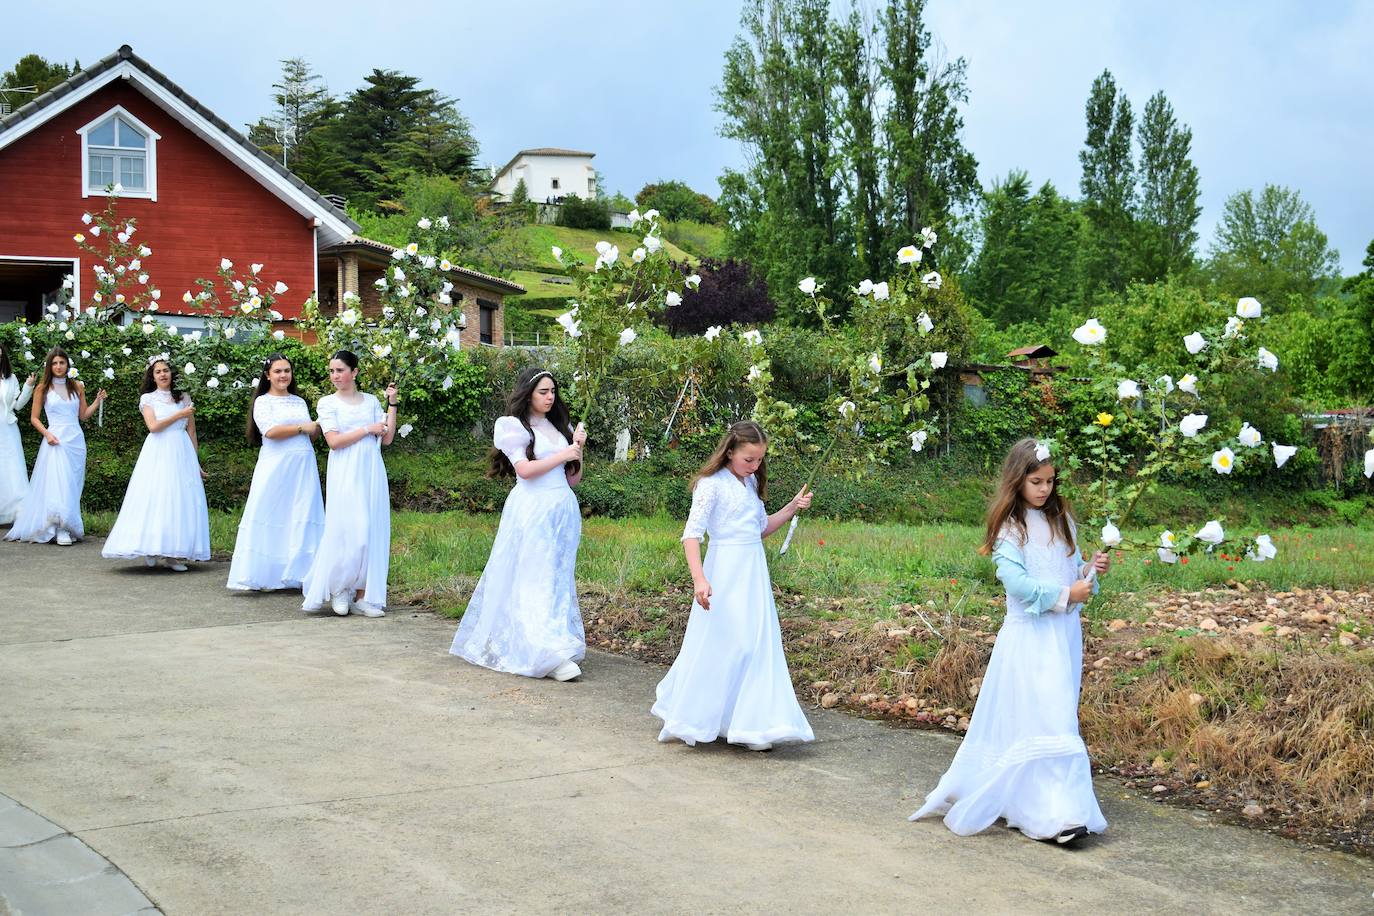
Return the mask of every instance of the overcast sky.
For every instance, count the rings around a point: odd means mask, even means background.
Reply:
[[[121,12],[107,4],[78,0],[59,4],[28,3],[8,11],[0,41],[0,70],[25,53],[90,64],[125,43],[229,122],[239,126],[267,112],[281,57],[303,56],[339,95],[357,87],[372,67],[399,69],[453,97],[475,126],[483,162],[500,165],[522,147],[561,146],[593,151],[609,188],[632,194],[648,181],[676,177],[714,195],[720,170],[742,161],[736,145],[719,137],[714,95],[724,51],[737,32],[739,0],[574,3],[558,0],[447,3],[425,0],[388,4],[339,0],[323,6],[259,0],[206,4],[149,0]],[[970,94],[965,135],[985,183],[1017,167],[1076,196],[1085,102],[1093,77],[1110,67],[1139,114],[1149,96],[1162,88],[1194,135],[1193,155],[1201,173],[1204,250],[1225,196],[1272,181],[1300,189],[1341,254],[1343,270],[1354,272],[1374,230],[1374,3],[1336,0],[1313,3],[1096,0],[1058,3],[981,0],[930,0],[928,21],[949,54],[968,59]]]

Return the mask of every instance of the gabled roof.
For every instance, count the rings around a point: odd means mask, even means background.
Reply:
[[[521,295],[527,292],[526,288],[518,283],[454,264],[449,272],[470,282],[507,295]],[[396,251],[396,247],[383,242],[356,235],[320,251],[321,256],[338,254],[347,251],[375,252],[385,265],[390,262],[392,253]]]
[[[5,148],[118,78],[125,80],[303,216],[319,218],[321,247],[350,237],[361,228],[342,211],[140,57],[126,43],[114,53],[67,79],[0,120],[0,149]]]
[[[493,181],[511,168],[514,163],[522,156],[528,155],[577,157],[594,158],[595,153],[568,149],[548,147],[544,148],[537,148],[525,149],[518,152],[500,169],[493,174]]]
[[[1041,344],[1017,348],[1007,353],[1008,357],[1014,358],[1018,357],[1035,358],[1042,357],[1046,358],[1058,355],[1057,352],[1047,345]]]

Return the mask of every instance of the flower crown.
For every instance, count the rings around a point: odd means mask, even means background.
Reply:
[[[161,353],[157,353],[149,356],[147,362],[147,367],[150,368],[158,362],[167,362],[171,367],[170,356],[166,351]]]

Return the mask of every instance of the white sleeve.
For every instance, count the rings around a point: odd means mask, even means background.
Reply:
[[[693,498],[691,507],[681,540],[695,539],[700,540],[706,534],[719,493],[715,480],[711,477],[705,477],[698,480],[693,492]]]
[[[138,404],[138,409],[140,413],[145,408],[153,405],[153,393],[147,393],[141,394]]]
[[[493,445],[506,456],[513,466],[528,459],[527,449],[531,439],[531,434],[514,416],[503,416],[496,419],[493,431]]]
[[[35,387],[30,383],[26,381],[23,385],[19,394],[11,409],[16,410],[20,409],[28,403]]]
[[[265,435],[278,424],[276,414],[269,395],[259,395],[254,400],[252,410],[254,422],[260,434]]]
[[[338,431],[339,425],[335,399],[331,396],[324,396],[317,404],[317,416],[320,427],[322,433],[334,432]]]

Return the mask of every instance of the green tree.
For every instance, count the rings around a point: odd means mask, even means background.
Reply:
[[[682,181],[671,180],[647,184],[635,196],[635,203],[640,207],[658,209],[663,219],[671,221],[688,220],[705,223],[718,223],[720,219],[716,204],[710,197],[694,190]]]
[[[1164,93],[1158,91],[1146,104],[1139,130],[1140,159],[1139,256],[1141,264],[1140,275],[1150,282],[1191,268],[1198,238],[1196,226],[1200,214],[1198,170],[1190,158],[1192,134],[1190,128],[1179,123]]]
[[[1100,288],[1121,291],[1129,278],[1134,238],[1135,172],[1132,156],[1133,116],[1130,103],[1123,90],[1118,92],[1114,77],[1108,69],[1094,80],[1086,106],[1087,133],[1084,148],[1079,154],[1082,171],[1080,188],[1085,215],[1091,228],[1085,266],[1086,293],[1090,294]]]
[[[322,80],[302,57],[282,60],[282,75],[273,86],[274,111],[248,127],[248,138],[270,155],[291,169],[309,185],[322,192],[341,192],[346,163],[336,148],[331,129],[340,115],[342,106],[328,91]]]
[[[923,226],[938,226],[946,236],[944,261],[957,246],[951,246],[956,209],[975,203],[979,190],[976,158],[964,147],[960,134],[964,122],[957,106],[967,101],[967,63],[962,57],[950,62],[931,50],[931,35],[922,21],[926,0],[891,0],[883,12],[885,55],[880,67],[889,101],[883,128],[886,156],[886,183],[889,205],[888,248],[893,251],[914,239]]]
[[[419,79],[393,70],[374,69],[365,79],[364,85],[349,95],[337,120],[329,130],[344,164],[344,193],[364,206],[397,209],[400,192],[411,175],[446,175],[466,179],[478,150],[469,122],[459,113],[453,102],[432,89],[419,88]]]
[[[881,88],[881,74],[878,63],[878,31],[856,0],[847,19],[836,27],[835,38],[838,46],[837,72],[843,107],[839,133],[844,162],[848,217],[852,224],[856,258],[863,274],[869,277],[880,276],[888,264],[883,214],[884,203],[881,191],[882,165],[878,133],[880,114],[878,99]]]
[[[20,58],[12,69],[0,75],[0,102],[5,102],[14,109],[21,107],[80,70],[79,61],[70,66],[57,62],[50,62],[36,54],[29,54]],[[34,90],[21,92],[17,89]]]
[[[518,180],[512,192],[511,199],[511,203],[518,206],[522,206],[529,202],[527,183],[523,177]]]
[[[1224,203],[1222,216],[1218,226],[1210,265],[1214,282],[1221,293],[1255,296],[1275,311],[1284,308],[1292,296],[1311,298],[1322,283],[1336,277],[1339,264],[1339,253],[1329,246],[1327,237],[1317,226],[1314,211],[1297,190],[1267,184],[1257,196],[1249,189],[1232,194]]]

